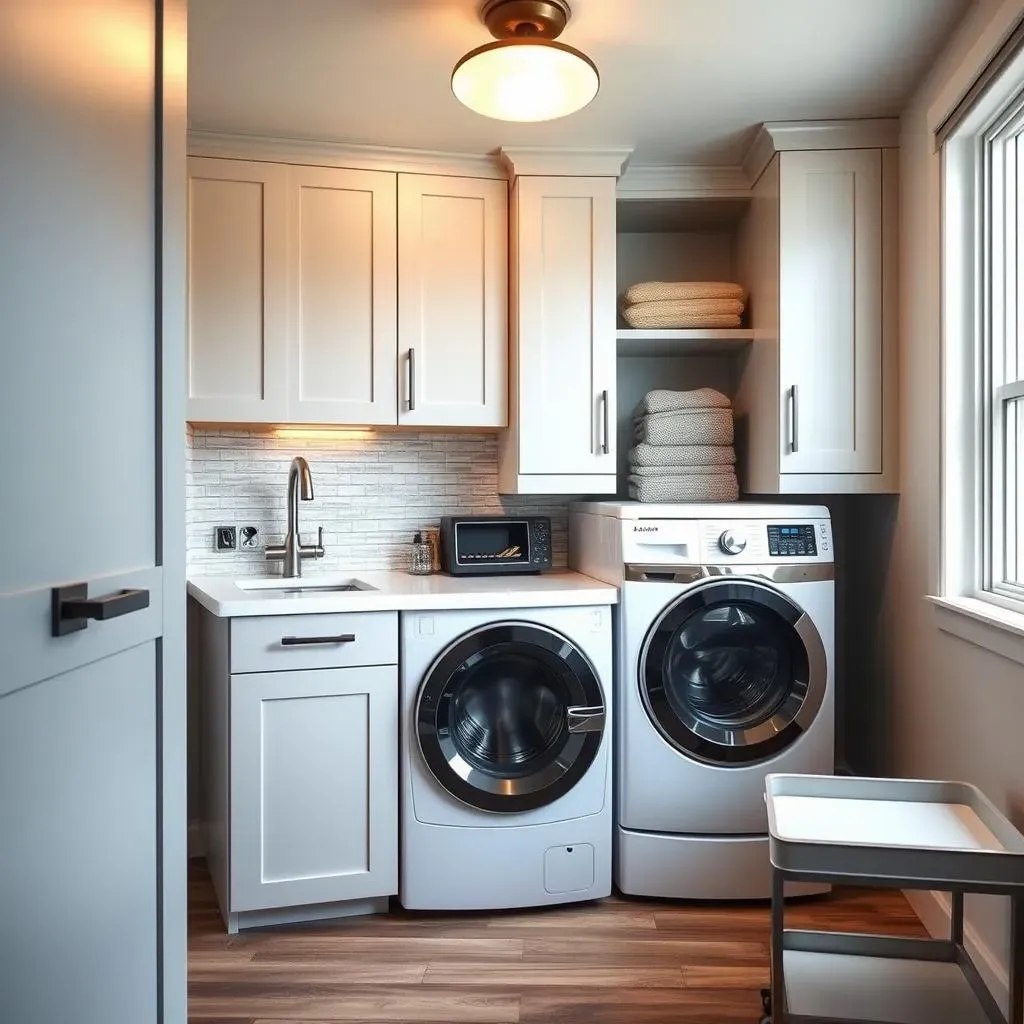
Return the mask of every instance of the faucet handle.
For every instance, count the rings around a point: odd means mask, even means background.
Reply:
[[[318,527],[318,541],[315,550],[314,557],[317,559],[323,558],[325,553],[323,541],[323,529],[322,525]]]

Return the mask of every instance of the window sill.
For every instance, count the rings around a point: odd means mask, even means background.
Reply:
[[[1024,665],[1024,614],[976,598],[962,597],[948,598],[928,595],[925,599],[933,605],[936,624],[939,629],[1015,662]]]

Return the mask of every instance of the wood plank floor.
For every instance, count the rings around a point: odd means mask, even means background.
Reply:
[[[617,898],[582,906],[533,911],[477,914],[427,914],[402,911],[376,917],[257,931],[229,938],[224,932],[205,865],[197,860],[190,864],[190,1022],[197,1024],[320,1024],[324,1022],[547,1024],[723,1024],[759,1021],[759,989],[768,982],[768,910],[761,905],[713,906]],[[917,936],[927,934],[900,893],[846,889],[834,895],[796,902],[786,921],[793,926]]]

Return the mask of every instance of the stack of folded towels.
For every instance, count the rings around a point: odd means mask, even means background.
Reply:
[[[652,281],[631,285],[623,295],[622,314],[627,324],[634,328],[664,329],[681,328],[739,328],[745,305],[746,291],[738,284],[722,282],[668,282]]]
[[[635,446],[629,451],[629,497],[642,502],[702,502],[735,501],[738,497],[732,409],[728,396],[710,388],[688,391],[657,390],[648,393],[637,408],[634,421]]]

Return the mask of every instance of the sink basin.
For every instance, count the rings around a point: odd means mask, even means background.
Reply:
[[[250,579],[236,580],[235,585],[242,591],[270,591],[276,594],[302,594],[315,595],[359,591],[374,591],[378,589],[363,581],[355,578],[332,580],[312,580],[272,578],[274,579]]]

